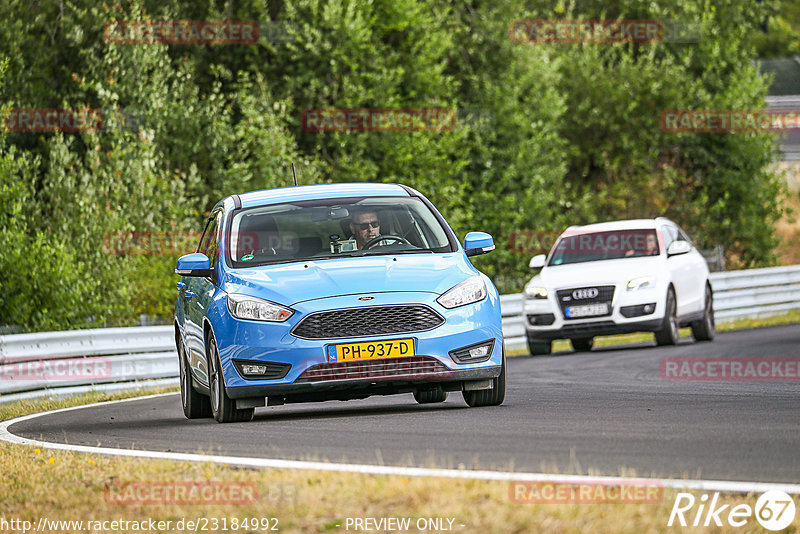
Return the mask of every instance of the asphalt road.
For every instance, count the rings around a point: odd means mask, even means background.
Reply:
[[[183,416],[178,395],[83,409],[17,423],[9,428],[12,433],[34,439],[83,445],[255,457],[446,468],[458,467],[558,473],[797,483],[800,479],[800,382],[742,382],[665,381],[661,377],[659,363],[663,358],[686,357],[800,358],[800,324],[719,334],[713,343],[693,343],[690,337],[676,347],[656,347],[652,344],[594,350],[590,353],[564,352],[545,357],[517,357],[509,359],[508,390],[504,406],[469,409],[457,392],[439,405],[417,405],[410,394],[344,402],[338,401],[259,408],[250,423],[220,425],[212,420],[188,421]]]

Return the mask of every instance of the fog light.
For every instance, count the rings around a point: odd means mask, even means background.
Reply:
[[[279,379],[285,377],[292,366],[288,363],[276,362],[268,362],[241,360],[234,359],[233,362],[240,375],[246,379]]]
[[[624,317],[629,318],[652,314],[655,310],[656,303],[648,303],[642,305],[624,306],[620,308],[620,312]]]
[[[487,345],[483,345],[469,350],[469,355],[471,359],[475,359],[483,357],[488,355],[489,351],[489,347]]]
[[[462,364],[482,362],[487,360],[490,358],[494,345],[494,339],[477,343],[451,351],[449,353],[452,359],[457,363]]]

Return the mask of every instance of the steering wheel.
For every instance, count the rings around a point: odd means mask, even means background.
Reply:
[[[383,240],[395,241],[402,244],[406,244],[411,245],[404,237],[388,234],[386,235],[380,235],[370,240],[364,245],[363,249],[368,250],[374,247],[374,245]]]

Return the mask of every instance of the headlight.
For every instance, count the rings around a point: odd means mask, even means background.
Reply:
[[[285,322],[294,312],[290,309],[265,300],[253,297],[233,294],[228,294],[227,299],[228,309],[234,317],[241,319],[276,322]]]
[[[635,278],[627,282],[627,290],[634,290],[651,288],[655,286],[655,278],[651,276],[644,277]]]
[[[488,293],[485,282],[481,276],[476,275],[458,284],[446,292],[437,299],[437,302],[446,308],[450,309],[480,301],[486,297]]]
[[[547,289],[543,287],[531,286],[527,286],[524,290],[526,297],[532,299],[545,299],[548,297],[548,293]]]

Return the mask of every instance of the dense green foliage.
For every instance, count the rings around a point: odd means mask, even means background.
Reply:
[[[498,251],[475,259],[476,266],[495,278],[502,292],[519,291],[527,276],[528,256],[509,249],[509,237],[514,230],[560,230],[566,226],[620,218],[665,215],[684,225],[702,246],[724,245],[734,266],[770,264],[775,243],[773,223],[781,215],[779,179],[767,170],[774,155],[774,137],[760,134],[673,134],[659,129],[660,112],[667,109],[762,108],[767,82],[757,75],[753,37],[774,4],[752,5],[735,0],[523,2],[478,0],[450,3],[439,0],[355,1],[290,0],[195,3],[184,0],[142,0],[113,4],[78,0],[45,4],[38,12],[20,0],[0,4],[0,56],[8,62],[0,84],[0,103],[8,108],[99,108],[107,119],[101,131],[45,133],[6,132],[0,143],[0,323],[30,330],[132,323],[143,313],[168,317],[175,299],[173,265],[181,250],[158,255],[110,254],[103,244],[111,232],[200,232],[204,215],[223,195],[290,184],[289,162],[297,164],[302,183],[361,181],[401,182],[421,190],[440,208],[461,237],[470,229],[492,232]],[[698,37],[694,41],[629,44],[536,44],[513,42],[507,32],[512,19],[614,18],[671,20],[693,25]],[[112,44],[103,39],[103,26],[113,20],[169,20],[257,20],[279,30],[247,45]],[[452,132],[307,132],[299,126],[305,108],[451,108],[461,118]]]

